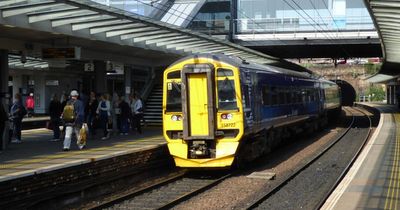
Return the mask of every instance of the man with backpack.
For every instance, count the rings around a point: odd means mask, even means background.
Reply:
[[[72,90],[70,95],[71,99],[66,103],[66,105],[63,110],[62,117],[63,120],[65,124],[66,129],[65,130],[65,136],[63,146],[63,150],[65,151],[69,151],[71,142],[72,134],[73,133],[75,134],[77,141],[78,147],[82,150],[85,146],[85,142],[81,142],[79,141],[80,137],[80,131],[82,127],[84,120],[84,106],[82,102],[78,98],[79,94],[76,90]]]
[[[16,93],[14,99],[15,99],[10,111],[10,118],[13,124],[13,135],[15,139],[11,142],[14,143],[22,143],[21,138],[22,121],[23,117],[28,113],[22,103],[22,98],[20,94],[18,93]]]

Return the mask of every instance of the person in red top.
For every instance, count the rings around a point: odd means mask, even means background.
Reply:
[[[27,97],[26,102],[27,113],[28,117],[33,117],[34,111],[34,105],[35,101],[34,103],[33,93],[29,93],[31,94]]]

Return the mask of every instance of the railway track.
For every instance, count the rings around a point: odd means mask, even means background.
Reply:
[[[219,172],[213,173],[208,172],[203,174],[197,173],[182,173],[164,180],[162,180],[150,186],[145,187],[136,191],[102,203],[90,209],[168,209],[214,186],[232,175],[229,173],[223,173]]]
[[[297,187],[289,186],[291,183],[302,182],[306,178],[301,176],[302,173],[306,174],[308,170],[315,170],[310,173],[314,173],[317,171],[313,165],[321,164],[322,160],[321,159],[329,152],[334,150],[342,140],[349,137],[350,133],[354,130],[358,130],[361,124],[368,131],[363,133],[363,138],[354,155],[344,168],[330,189],[316,197],[319,197],[318,202],[306,207],[306,209],[319,209],[324,203],[331,193],[344,177],[362,150],[362,149],[368,140],[372,129],[372,123],[371,119],[362,109],[354,108],[345,108],[347,111],[352,113],[351,123],[341,135],[322,151],[293,173],[269,190],[264,193],[264,194],[254,201],[247,205],[247,209],[262,209],[287,208],[291,208],[287,206],[274,206],[276,201],[278,203],[286,202],[291,198],[285,197],[289,194],[295,192]],[[359,118],[361,116],[356,117],[356,115],[362,113],[364,119]],[[286,195],[278,195],[282,191],[286,191]],[[312,195],[304,195],[308,197]],[[368,124],[368,129],[366,125],[366,124]],[[319,177],[322,179],[325,177]],[[292,207],[295,208],[300,206]]]

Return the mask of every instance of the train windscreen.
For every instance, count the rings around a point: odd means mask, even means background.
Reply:
[[[167,100],[166,111],[171,112],[181,112],[182,110],[181,88],[181,84],[180,83],[172,82],[168,82],[167,85]]]
[[[234,85],[234,80],[231,80],[227,78],[223,80],[218,80],[217,87],[218,85],[218,109],[221,110],[234,110],[238,109],[237,105],[235,88]]]

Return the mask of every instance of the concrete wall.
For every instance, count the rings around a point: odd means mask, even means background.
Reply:
[[[13,85],[12,89],[14,94],[19,92],[21,88],[28,90],[25,94],[29,94],[29,88],[26,79],[28,75],[30,80],[34,80],[34,85],[29,87],[33,87],[34,92],[35,104],[35,113],[42,114],[47,113],[50,101],[53,94],[56,94],[60,97],[64,92],[69,93],[71,89],[78,89],[78,82],[82,82],[82,76],[73,74],[67,75],[58,75],[54,72],[35,72],[33,75],[32,72],[22,71],[11,71],[11,75],[13,78]],[[59,80],[59,86],[54,86],[46,85],[46,81],[50,80]],[[26,97],[24,95],[23,100],[25,101]]]

